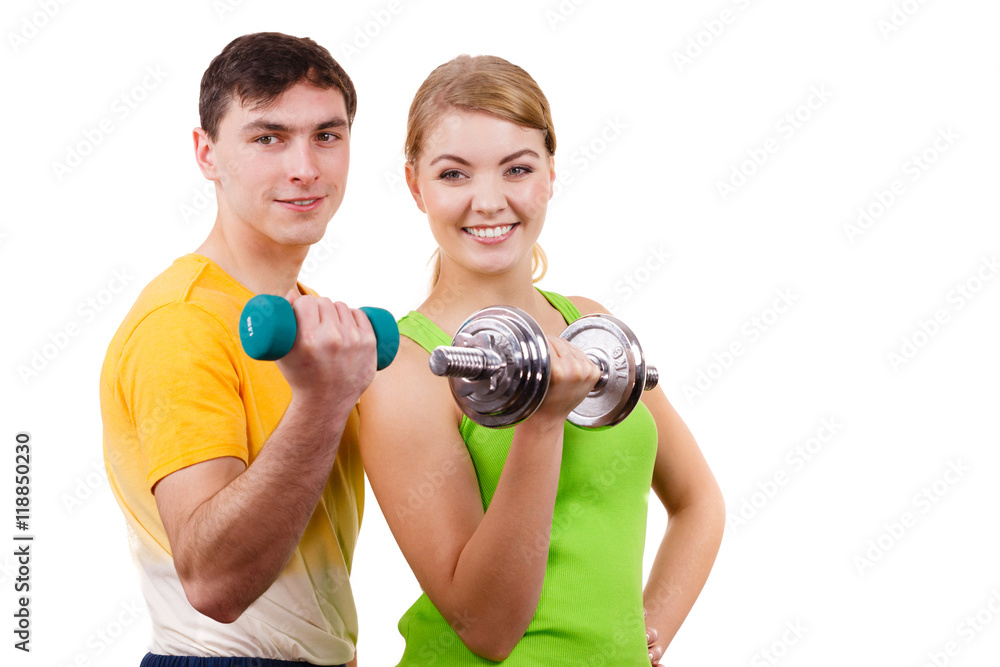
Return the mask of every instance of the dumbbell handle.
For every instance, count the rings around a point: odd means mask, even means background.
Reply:
[[[501,356],[492,349],[469,347],[439,346],[432,351],[430,358],[430,367],[433,373],[438,376],[457,377],[473,380],[483,379],[494,372],[505,367],[505,363]]]
[[[294,312],[290,303],[282,297],[262,294],[254,297],[247,303],[242,312],[239,326],[241,342],[248,355],[257,360],[277,360],[288,354],[294,344],[297,328]],[[362,307],[372,326],[376,337],[377,367],[380,371],[393,361],[399,346],[399,332],[394,318],[387,310],[373,307]]]
[[[504,359],[494,350],[486,348],[451,346],[439,346],[432,351],[430,359],[430,368],[436,376],[457,377],[472,380],[484,379],[494,372],[505,367]],[[601,377],[594,386],[595,391],[604,387],[608,380],[610,370],[605,360],[587,353],[588,358],[601,370]],[[658,372],[654,366],[647,365],[644,386],[645,391],[653,389],[658,384]]]
[[[651,365],[647,365],[646,370],[646,374],[644,384],[644,391],[648,391],[656,387],[658,383],[658,371],[656,367]]]

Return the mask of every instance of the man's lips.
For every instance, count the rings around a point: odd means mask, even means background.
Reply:
[[[286,208],[297,211],[309,211],[318,207],[326,197],[297,197],[293,199],[275,200],[275,201]]]

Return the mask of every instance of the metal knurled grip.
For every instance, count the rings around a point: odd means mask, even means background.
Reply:
[[[436,375],[449,377],[452,391],[460,407],[470,419],[484,426],[501,427],[513,425],[529,417],[540,405],[547,391],[550,374],[547,345],[544,334],[535,320],[519,309],[507,306],[495,306],[474,313],[460,328],[451,346],[440,346],[431,353],[430,368]],[[597,427],[617,424],[628,416],[638,402],[642,392],[657,386],[658,374],[655,368],[646,364],[641,348],[631,330],[615,317],[601,313],[577,319],[559,336],[583,350],[601,371],[601,377],[591,392],[569,416],[569,421],[580,426]]]

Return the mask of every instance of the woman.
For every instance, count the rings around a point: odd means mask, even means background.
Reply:
[[[418,91],[410,109],[406,146],[406,180],[418,208],[426,214],[439,249],[434,283],[426,302],[399,322],[403,336],[397,358],[372,384],[361,403],[361,449],[371,486],[399,545],[424,592],[398,623],[407,644],[400,665],[474,665],[502,661],[506,665],[655,665],[701,591],[720,544],[725,513],[719,489],[693,438],[660,389],[649,391],[626,421],[609,429],[587,430],[568,423],[566,417],[595,384],[600,373],[581,351],[557,337],[569,323],[583,314],[606,312],[597,302],[581,297],[566,298],[535,289],[533,276],[546,260],[537,245],[554,181],[555,136],[547,99],[525,71],[499,58],[462,56],[434,70]],[[452,335],[472,312],[497,304],[519,307],[536,319],[547,335],[552,361],[551,385],[542,405],[528,420],[508,429],[488,429],[465,419],[450,392],[448,381],[428,371],[428,353],[434,346],[451,344]],[[669,523],[643,595],[642,558],[650,484],[669,512]]]

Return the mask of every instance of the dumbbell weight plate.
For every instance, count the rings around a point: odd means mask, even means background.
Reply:
[[[641,348],[633,332],[619,319],[606,314],[596,314],[583,317],[570,324],[560,336],[592,357],[602,360],[607,370],[607,382],[595,389],[573,411],[567,419],[574,424],[587,427],[611,426],[620,422],[631,413],[642,395],[646,374],[646,366]]]
[[[485,339],[489,339],[490,345],[505,361],[504,367],[479,379],[449,378],[452,392],[461,409],[472,420],[482,425],[496,428],[510,426],[527,418],[539,407],[547,391],[550,375],[547,344],[544,333],[535,321],[520,309],[507,306],[495,306],[477,312],[461,326],[453,341],[453,347],[482,347]]]

